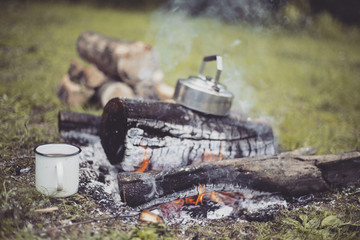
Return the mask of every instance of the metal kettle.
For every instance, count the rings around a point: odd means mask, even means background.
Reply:
[[[175,89],[175,92],[173,98],[177,103],[194,110],[207,114],[222,116],[228,115],[232,104],[233,94],[227,90],[225,86],[219,83],[220,75],[223,69],[222,66],[222,57],[217,55],[213,55],[204,57],[202,62],[198,76],[191,76],[186,79],[178,79]],[[205,63],[211,61],[215,61],[216,59],[217,65],[217,70],[215,79],[208,76],[205,77],[203,74],[205,67]]]

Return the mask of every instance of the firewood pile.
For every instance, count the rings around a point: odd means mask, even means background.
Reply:
[[[174,89],[170,86],[163,82],[163,73],[160,68],[160,61],[154,49],[148,44],[138,41],[131,42],[108,37],[92,32],[84,32],[79,37],[76,44],[78,54],[84,60],[91,64],[85,65],[73,59],[70,64],[68,71],[61,79],[57,91],[57,95],[64,105],[77,107],[92,101],[99,102],[103,107],[111,99],[115,97],[138,98],[160,100],[170,99],[173,95]]]

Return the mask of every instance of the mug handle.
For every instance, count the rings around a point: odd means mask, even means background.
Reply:
[[[57,191],[62,191],[63,189],[63,166],[61,162],[58,162],[56,165],[57,182]]]

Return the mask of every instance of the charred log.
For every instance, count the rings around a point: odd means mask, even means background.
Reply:
[[[331,186],[341,186],[360,183],[360,151],[355,151],[346,153],[333,155],[313,156],[283,156],[246,158],[203,163],[170,170],[166,170],[158,172],[136,173],[119,173],[118,178],[119,185],[122,201],[126,202],[129,206],[136,207],[140,209],[171,201],[188,196],[196,195],[198,183],[205,187],[206,191],[241,191],[241,189],[251,189],[268,192],[276,192],[290,196],[297,196],[315,192],[327,190]],[[345,178],[334,177],[335,175],[346,176]]]
[[[69,142],[75,143],[83,145],[86,144],[99,138],[100,133],[101,117],[83,113],[78,113],[67,111],[59,111],[58,116],[58,127],[60,135]]]
[[[114,164],[119,164],[123,171],[135,171],[142,167],[145,171],[154,170],[161,170],[184,166],[212,159],[224,159],[268,155],[274,155],[276,151],[274,138],[271,127],[266,123],[259,121],[249,120],[240,115],[235,114],[224,117],[212,116],[193,111],[177,104],[165,102],[115,98],[108,102],[104,109],[101,122],[101,142],[109,161]]]

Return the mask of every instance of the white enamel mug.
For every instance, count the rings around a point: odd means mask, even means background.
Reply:
[[[43,194],[54,197],[66,197],[74,194],[78,191],[79,179],[79,154],[82,150],[78,147],[70,144],[58,143],[51,143],[38,146],[34,149],[35,155],[35,169],[36,167],[35,175],[36,189]]]

